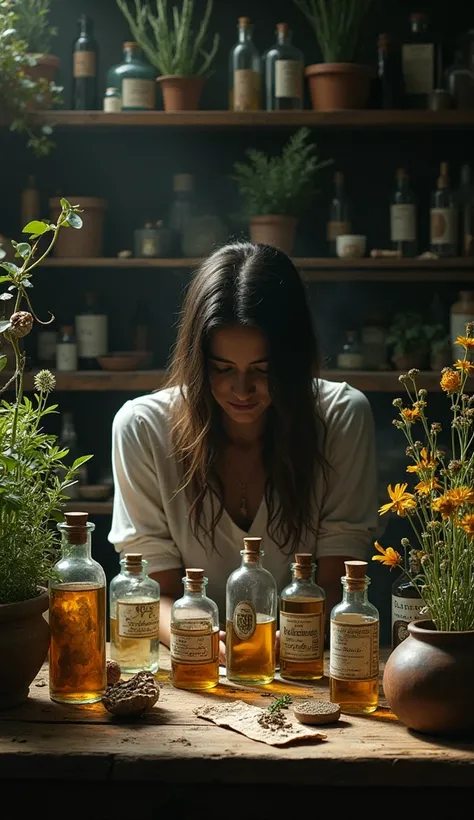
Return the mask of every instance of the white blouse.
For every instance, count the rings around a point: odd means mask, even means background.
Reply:
[[[225,587],[228,576],[241,562],[244,535],[262,536],[263,564],[274,576],[279,591],[290,582],[290,556],[273,541],[267,531],[268,509],[264,498],[248,533],[240,529],[225,510],[215,529],[215,548],[203,547],[193,534],[188,517],[188,502],[184,491],[174,495],[179,479],[176,461],[171,453],[170,426],[170,408],[177,395],[176,389],[168,389],[127,401],[116,414],[113,424],[112,457],[115,490],[112,524],[108,538],[118,552],[140,552],[148,562],[147,572],[202,566],[208,579],[207,594],[218,604],[221,623],[225,618]],[[316,494],[318,501],[317,539],[310,533],[299,549],[313,554],[316,559],[322,556],[348,556],[365,561],[377,526],[377,492],[374,425],[370,405],[364,394],[344,383],[319,380],[320,412],[326,424],[325,457],[329,465],[325,485],[322,473],[317,481]]]

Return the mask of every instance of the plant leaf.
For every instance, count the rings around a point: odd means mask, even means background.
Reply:
[[[4,320],[0,321],[0,333],[4,333],[6,331],[12,326],[10,321],[8,320]]]
[[[43,222],[38,220],[33,220],[28,223],[23,229],[22,233],[34,234],[37,236],[39,236],[50,230],[50,226]]]
[[[67,218],[67,222],[72,228],[77,229],[82,228],[83,222],[80,216],[76,213],[70,211]]]
[[[72,472],[73,471],[77,469],[92,458],[94,456],[92,455],[86,455],[80,457],[75,460],[71,468]]]
[[[31,251],[31,245],[28,243],[19,243],[16,248],[17,254],[18,255],[24,259],[25,259],[30,255]]]
[[[3,301],[7,301],[13,298],[13,294],[6,292],[5,292],[0,295],[0,300]]]
[[[65,198],[61,198],[60,203],[62,208],[67,209],[68,209],[71,207],[69,202]]]
[[[6,270],[15,275],[19,273],[20,268],[19,270],[18,266],[13,263],[7,262],[2,262],[4,263],[0,263],[0,267],[4,268]]]
[[[0,276],[0,283],[6,282],[7,281],[11,281],[11,280],[10,276]]]
[[[1,354],[0,357],[0,373],[5,368],[8,360],[6,355]],[[2,457],[0,455],[0,461]]]

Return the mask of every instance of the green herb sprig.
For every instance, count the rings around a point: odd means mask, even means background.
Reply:
[[[267,711],[271,714],[281,711],[283,709],[287,709],[292,702],[292,697],[288,694],[286,694],[281,697],[276,698],[274,702],[268,707]]]

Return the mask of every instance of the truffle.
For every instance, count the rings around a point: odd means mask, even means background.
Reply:
[[[139,715],[152,708],[159,698],[159,685],[150,671],[141,671],[128,680],[115,683],[107,687],[102,699],[105,708],[113,714],[122,716],[131,715]]]
[[[121,671],[120,666],[116,661],[112,660],[107,660],[106,664],[107,682],[107,686],[117,683],[120,679],[121,675]]]

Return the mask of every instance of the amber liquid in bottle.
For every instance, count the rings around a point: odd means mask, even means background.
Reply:
[[[276,621],[264,615],[257,613],[255,629],[253,633],[249,638],[242,640],[237,636],[232,621],[227,621],[226,643],[228,679],[237,682],[251,684],[264,684],[269,683],[274,679],[275,658]]]
[[[213,659],[208,662],[202,662],[178,659],[172,655],[171,662],[171,678],[174,686],[178,688],[197,690],[206,690],[215,687],[219,679],[219,628],[214,628],[210,635],[211,648],[209,653]],[[194,642],[201,640],[209,640],[209,630],[196,630],[176,629],[173,625],[171,629],[173,638],[184,641],[188,638]]]
[[[317,600],[310,598],[296,600],[281,598],[281,613],[285,613],[308,616],[310,615],[319,616],[321,625],[321,651],[320,656],[316,659],[307,661],[303,660],[287,660],[280,656],[280,675],[285,678],[299,680],[313,680],[322,678],[324,673],[324,655],[323,651],[324,641],[324,600]]]
[[[330,701],[339,704],[343,712],[355,714],[371,713],[377,709],[379,700],[379,683],[378,677],[372,680],[356,681],[341,680],[330,678]]]
[[[50,695],[53,700],[74,703],[91,703],[100,700],[106,688],[105,633],[106,591],[104,586],[78,582],[61,584],[51,589],[49,617],[52,635],[50,647]]]

